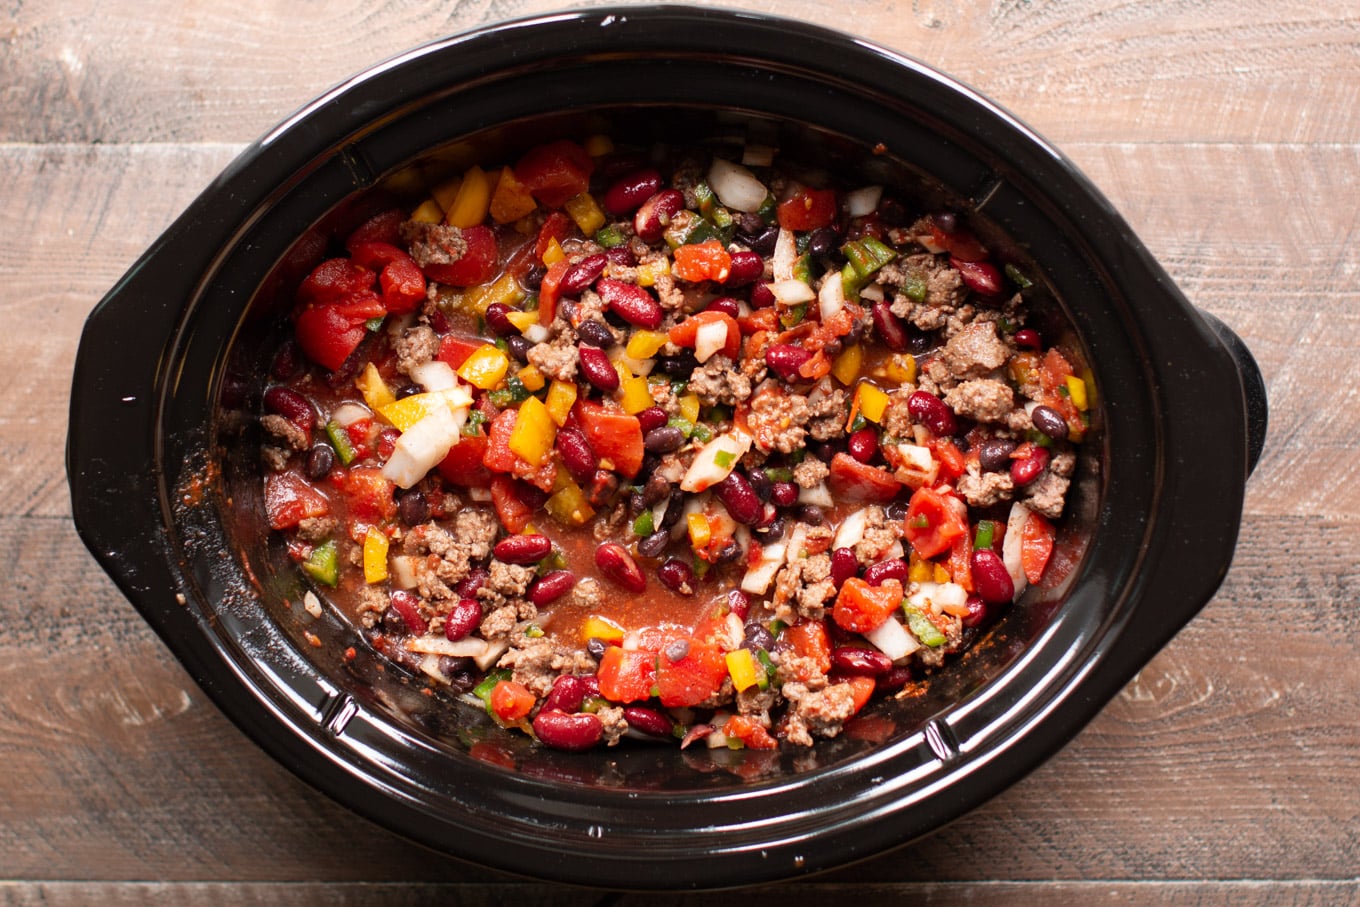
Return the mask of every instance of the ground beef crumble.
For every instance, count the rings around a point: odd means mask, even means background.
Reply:
[[[722,354],[716,354],[694,370],[689,379],[688,390],[697,395],[703,404],[709,406],[720,404],[733,406],[746,401],[751,396],[753,386],[750,378],[737,369],[735,363]]]

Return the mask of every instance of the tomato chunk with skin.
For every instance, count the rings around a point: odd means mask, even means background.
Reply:
[[[500,680],[493,688],[489,698],[491,710],[499,720],[505,723],[512,723],[528,716],[537,700],[533,693],[518,681]]]
[[[396,517],[395,483],[385,477],[379,467],[355,467],[347,470],[341,488],[347,500],[350,517],[361,522],[380,523],[388,521]]]
[[[722,323],[726,326],[727,332],[722,353],[730,359],[735,360],[739,355],[741,343],[741,330],[737,320],[725,313],[711,310],[700,312],[686,318],[677,325],[669,329],[667,336],[669,340],[679,346],[694,348],[699,328],[707,324]]]
[[[828,673],[831,668],[831,645],[825,626],[821,621],[804,621],[784,629],[777,642],[791,648],[796,655],[812,659],[821,673]],[[799,677],[800,681],[811,678]]]
[[[595,163],[581,146],[571,140],[560,140],[541,145],[527,152],[514,167],[515,176],[539,202],[549,207],[559,208],[571,198],[588,190],[590,177]]]
[[[438,465],[439,472],[446,482],[459,486],[485,488],[491,486],[492,474],[483,461],[489,442],[487,436],[462,436],[458,442],[454,444],[449,453]]]
[[[1024,523],[1021,533],[1021,558],[1022,568],[1027,580],[1032,583],[1039,582],[1044,573],[1053,550],[1055,539],[1055,531],[1053,526],[1045,517],[1032,511]]]
[[[343,258],[334,258],[321,263],[308,275],[299,288],[297,295],[298,301],[305,306],[347,302],[353,297],[372,292],[376,276],[375,272],[349,259]]]
[[[683,657],[675,661],[670,661],[665,649],[657,656],[655,685],[662,705],[668,707],[688,707],[697,705],[716,693],[727,675],[726,663],[722,652],[717,646],[700,640],[681,637],[679,640],[688,642],[688,650]]]
[[[295,527],[304,519],[325,516],[330,513],[330,506],[326,497],[301,475],[293,472],[267,474],[265,482],[265,506],[270,528],[277,530]]]
[[[597,674],[599,680],[601,696],[613,702],[626,703],[650,699],[656,680],[656,663],[657,657],[656,653],[634,650],[625,650],[617,646],[609,646],[601,658]]]
[[[777,207],[777,219],[782,228],[794,231],[809,231],[830,225],[836,218],[838,211],[836,191],[829,189],[822,190],[807,188],[803,188]]]
[[[515,480],[505,475],[493,475],[490,481],[490,490],[493,506],[502,525],[512,534],[521,532],[526,528],[533,516],[533,510],[525,503],[517,492]]]
[[[495,235],[490,227],[480,225],[460,230],[464,247],[459,256],[451,262],[430,262],[424,266],[424,273],[427,278],[449,286],[466,287],[487,282],[496,276],[498,263],[498,249]]]
[[[838,626],[850,632],[859,633],[869,632],[883,624],[902,603],[903,591],[900,581],[891,578],[876,586],[871,586],[862,578],[852,577],[845,581],[837,597],[833,610],[833,618]]]
[[[863,502],[886,503],[891,502],[902,488],[901,484],[886,470],[860,462],[844,452],[839,452],[834,455],[829,468],[828,485],[833,495],[838,499],[851,502]]]
[[[944,494],[929,488],[920,488],[912,495],[904,522],[904,532],[906,540],[920,557],[928,559],[938,556],[951,548],[955,540],[967,532],[967,523]]]
[[[513,433],[517,416],[517,410],[504,410],[492,421],[482,463],[485,467],[494,473],[507,473],[523,479],[546,492],[553,491],[557,468],[555,459],[547,458],[536,468],[513,452],[510,447],[510,438]]]
[[[635,477],[641,468],[645,450],[641,424],[636,417],[593,401],[582,400],[575,405],[574,414],[593,452],[602,460],[607,459],[611,461],[615,470],[628,478]]]
[[[377,242],[395,245],[400,242],[400,228],[407,218],[405,212],[398,208],[392,208],[374,215],[354,230],[346,240],[346,247],[353,255],[355,247],[361,244]]]
[[[352,298],[345,302],[330,302],[311,304],[297,313],[295,320],[295,334],[299,345],[308,358],[331,371],[339,369],[369,333],[365,322],[387,314],[382,302],[372,291],[365,291],[368,295]]]

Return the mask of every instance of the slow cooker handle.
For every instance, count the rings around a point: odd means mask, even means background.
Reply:
[[[1219,338],[1235,361],[1243,388],[1246,409],[1247,427],[1247,471],[1249,476],[1253,472],[1263,451],[1268,425],[1268,403],[1265,383],[1259,366],[1246,344],[1232,329],[1216,316],[1204,310],[1196,310]]]

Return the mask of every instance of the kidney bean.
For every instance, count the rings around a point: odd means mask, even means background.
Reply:
[[[838,588],[848,579],[857,575],[859,566],[857,558],[852,548],[844,547],[833,550],[831,557],[831,578],[834,584]]]
[[[623,716],[630,728],[653,737],[664,738],[672,738],[675,726],[674,721],[658,710],[646,707],[633,705],[624,707]]]
[[[716,494],[734,520],[745,525],[752,525],[760,519],[764,509],[762,503],[743,474],[734,471],[715,487]]]
[[[962,618],[962,624],[966,627],[976,627],[982,624],[988,613],[987,603],[978,595],[971,595],[966,600],[967,615]]]
[[[289,339],[280,347],[273,360],[270,367],[270,374],[276,380],[285,380],[291,377],[299,368],[302,362],[301,352],[295,340]]]
[[[305,475],[313,481],[319,481],[327,476],[335,464],[336,458],[333,448],[328,444],[316,444],[309,450],[305,464]]]
[[[876,677],[886,674],[893,669],[893,661],[884,653],[867,647],[847,645],[834,648],[830,655],[831,662],[834,669],[848,675]]]
[[[681,429],[673,426],[663,426],[646,432],[644,436],[644,448],[650,452],[663,454],[672,452],[679,449],[687,441]]]
[[[1015,442],[1009,439],[999,438],[988,438],[977,445],[979,464],[984,471],[998,471],[1004,469],[1009,469],[1011,463],[1010,456],[1017,446]]]
[[[616,342],[615,337],[611,329],[601,321],[594,319],[585,319],[577,328],[578,336],[589,344],[603,349],[611,346]]]
[[[812,353],[800,347],[789,344],[774,344],[767,348],[765,356],[766,364],[783,380],[789,383],[803,383],[807,380],[800,375],[798,370],[813,357]]]
[[[1000,270],[990,262],[980,261],[969,262],[952,257],[950,263],[959,273],[964,284],[976,292],[984,296],[998,296],[1002,291],[1004,286]]]
[[[1038,350],[1042,348],[1042,339],[1040,333],[1036,330],[1032,328],[1024,328],[1015,332],[1012,339],[1017,346],[1026,349]]]
[[[775,637],[766,627],[758,622],[749,622],[744,625],[742,648],[753,649],[759,648],[768,651],[775,645]]]
[[[875,329],[886,346],[894,352],[906,352],[910,344],[907,333],[901,322],[891,311],[891,305],[885,301],[881,301],[874,304],[871,310],[871,315]]]
[[[512,308],[504,303],[494,302],[487,307],[485,314],[486,324],[499,336],[506,337],[520,332],[507,317]]]
[[[532,724],[534,732],[540,741],[549,747],[574,752],[589,750],[599,743],[603,735],[603,724],[596,715],[588,713],[569,714],[555,710],[541,710],[534,718]]]
[[[473,567],[467,576],[456,584],[453,590],[456,595],[461,598],[475,598],[479,589],[484,585],[489,576],[488,570],[483,567]]]
[[[456,642],[468,636],[480,625],[482,614],[480,603],[473,598],[462,598],[455,604],[446,617],[445,628],[445,633],[447,640]]]
[[[614,181],[605,192],[601,203],[607,212],[615,216],[620,216],[633,213],[660,190],[662,183],[661,177],[656,169],[648,167],[627,172]]]
[[[645,200],[634,215],[634,229],[637,236],[647,243],[654,243],[661,239],[673,216],[684,207],[685,201],[682,193],[674,189],[663,189]]]
[[[418,490],[413,490],[402,495],[398,501],[398,515],[403,524],[410,526],[415,526],[425,522],[429,517],[430,511],[428,499],[424,493]]]
[[[738,589],[733,589],[728,592],[727,599],[727,605],[729,613],[736,615],[739,619],[745,620],[750,608],[750,601],[748,596],[742,591]]]
[[[669,558],[658,568],[657,575],[662,584],[673,591],[685,595],[690,595],[694,593],[695,583],[695,575],[693,569],[684,561],[674,558]]]
[[[876,677],[875,691],[879,693],[891,693],[902,689],[912,678],[912,672],[909,666],[903,665],[894,665],[892,669],[885,674]]]
[[[526,338],[519,334],[515,334],[504,338],[507,346],[512,356],[521,363],[528,363],[528,353],[534,344]]]
[[[851,434],[847,443],[848,453],[860,462],[867,464],[873,460],[878,451],[878,434],[874,429],[865,427]]]
[[[1054,409],[1045,405],[1039,405],[1034,408],[1030,415],[1035,428],[1047,436],[1055,440],[1062,440],[1067,437],[1069,430],[1068,422]]]
[[[658,406],[653,406],[635,414],[644,433],[666,425],[668,421],[668,416],[665,410]]]
[[[899,558],[882,561],[869,566],[864,573],[864,580],[871,586],[878,586],[890,579],[896,579],[905,586],[908,581],[909,568],[907,562]]]
[[[1048,466],[1050,454],[1046,448],[1034,447],[1029,457],[1022,459],[1016,459],[1011,461],[1010,471],[1013,484],[1018,487],[1023,487],[1030,484],[1038,478]]]
[[[750,303],[753,309],[761,309],[770,307],[776,304],[776,299],[771,288],[768,284],[758,283],[752,289],[750,295]]]
[[[658,557],[665,551],[669,544],[670,538],[669,532],[663,529],[652,533],[637,543],[638,554],[645,557],[654,558]]]
[[[738,303],[736,299],[729,297],[717,297],[710,302],[703,311],[714,311],[726,314],[733,318],[739,317],[740,312]]]
[[[791,482],[776,482],[771,485],[770,499],[772,503],[779,507],[790,507],[797,503],[799,492],[798,486]]]
[[[390,596],[389,617],[394,611],[409,634],[419,636],[427,632],[428,624],[419,611],[419,601],[416,596],[406,590],[393,590]]]
[[[501,540],[493,547],[493,554],[496,559],[506,563],[520,565],[534,564],[551,553],[552,545],[550,538],[540,534],[525,534],[511,536]]]
[[[664,314],[659,302],[644,288],[611,278],[601,278],[597,285],[597,289],[607,308],[615,313],[625,321],[637,327],[653,331],[660,326]]]
[[[583,343],[578,346],[578,353],[581,370],[588,381],[605,393],[611,393],[619,387],[620,381],[619,374],[603,350],[598,347]]]
[[[598,467],[598,460],[583,432],[573,427],[564,427],[558,431],[555,441],[555,447],[565,467],[578,482],[590,481]]]
[[[574,588],[576,581],[576,577],[572,572],[565,570],[553,570],[536,579],[528,589],[528,598],[536,607],[543,607],[564,596]]]
[[[287,387],[275,385],[264,392],[263,399],[264,408],[270,413],[282,416],[305,431],[310,431],[316,420],[315,413],[311,405],[303,395]]]
[[[764,272],[764,263],[762,258],[757,252],[744,250],[731,253],[731,261],[728,278],[724,285],[728,287],[740,287],[753,283],[762,277]]]
[[[597,253],[586,257],[569,267],[563,276],[559,284],[559,293],[565,297],[577,297],[597,280],[603,272],[607,262],[606,256],[602,253]]]
[[[978,549],[973,552],[971,559],[971,574],[973,579],[975,592],[987,605],[996,605],[1010,602],[1014,595],[1014,585],[1001,557],[993,549]]]
[[[939,397],[924,391],[916,391],[908,399],[908,411],[910,416],[930,429],[936,436],[945,437],[954,435],[957,431],[957,421],[954,413]]]
[[[646,590],[646,578],[634,559],[623,546],[613,542],[606,542],[597,547],[594,558],[596,565],[606,577],[631,592],[640,593]]]
[[[551,711],[555,710],[570,714],[581,710],[587,691],[587,686],[583,678],[575,675],[564,674],[558,676],[553,682],[552,686],[544,700],[542,711]]]

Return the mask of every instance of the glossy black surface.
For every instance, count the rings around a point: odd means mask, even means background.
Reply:
[[[1002,110],[920,63],[815,27],[714,9],[603,9],[504,25],[425,46],[342,84],[247,150],[156,243],[89,317],[76,365],[67,460],[76,524],[94,555],[223,710],[270,753],[318,788],[381,824],[440,850],[507,870],[571,882],[657,888],[736,886],[839,866],[924,835],[1011,784],[1071,738],[1215,592],[1231,561],[1246,478],[1265,434],[1264,391],[1254,362],[1234,334],[1196,314],[1109,205],[1063,157]],[[258,506],[256,408],[290,279],[315,260],[305,238],[351,221],[401,171],[437,147],[446,158],[506,155],[547,136],[605,129],[642,136],[754,135],[834,167],[916,170],[938,182],[932,201],[960,207],[977,226],[1021,239],[1014,255],[1033,259],[1093,366],[1102,427],[1082,465],[1074,506],[1073,575],[1062,587],[1033,591],[921,701],[878,705],[860,740],[849,734],[804,753],[685,752],[643,746],[564,755],[499,731],[478,711],[432,701],[362,647],[351,664],[341,654],[358,636],[334,615],[312,623],[298,609],[299,581],[269,544]]]

